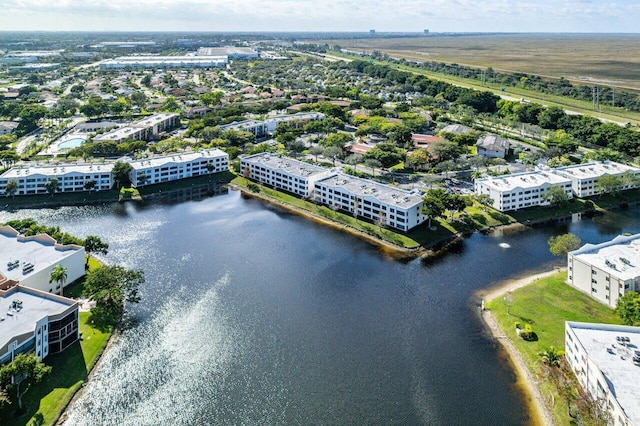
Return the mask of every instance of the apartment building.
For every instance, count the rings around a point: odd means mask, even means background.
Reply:
[[[73,164],[49,165],[36,165],[29,165],[14,167],[0,175],[0,194],[6,195],[6,188],[9,181],[17,181],[17,190],[14,195],[48,194],[46,184],[53,179],[57,179],[59,186],[56,192],[76,192],[94,190],[108,190],[113,186],[112,173],[113,163]],[[85,186],[90,180],[96,184],[91,189]]]
[[[0,365],[11,362],[15,355],[34,352],[37,358],[41,360],[51,353],[61,352],[79,339],[78,315],[78,301],[17,285],[12,286],[0,288]]]
[[[276,117],[271,117],[265,120],[267,127],[267,132],[272,135],[280,123],[288,123],[292,125],[298,126],[302,126],[307,123],[313,121],[320,121],[325,118],[325,114],[317,112],[302,112],[294,114],[275,116]]]
[[[549,171],[537,171],[476,179],[474,183],[474,191],[476,195],[486,194],[490,196],[493,202],[492,206],[499,211],[510,211],[528,207],[549,205],[550,201],[545,196],[552,187],[559,187],[567,194],[568,198],[573,198],[572,181],[569,179]]]
[[[249,120],[245,120],[237,122],[233,122],[229,124],[219,126],[220,130],[224,132],[231,130],[241,131],[245,131],[249,132],[253,134],[258,138],[266,136],[268,133],[268,128],[267,123],[263,121]]]
[[[29,236],[20,235],[17,230],[9,226],[0,226],[0,287],[10,282],[19,283],[23,286],[54,294],[63,294],[63,288],[85,275],[84,262],[85,251],[84,247],[72,244],[63,245],[56,242],[51,236],[44,234]],[[67,269],[67,280],[62,283],[50,282],[51,271],[59,265]]]
[[[424,222],[429,217],[421,212],[422,198],[419,193],[414,193],[391,187],[371,180],[358,178],[342,173],[337,173],[315,182],[314,197],[316,201],[336,209],[348,212],[380,224],[398,229],[405,232]]]
[[[629,236],[619,236],[610,241],[599,244],[586,244],[579,249],[568,253],[568,264],[567,283],[575,288],[612,308],[616,307],[619,298],[630,291],[640,291],[640,233]]]
[[[590,396],[609,416],[608,424],[614,426],[625,426],[640,425],[640,394],[637,387],[640,382],[640,327],[574,322],[567,321],[565,325],[565,356],[579,383]]]
[[[571,179],[573,191],[577,197],[587,197],[601,193],[598,183],[598,179],[605,176],[634,177],[640,178],[640,169],[619,163],[608,161],[603,162],[593,162],[556,168],[553,171],[563,177]],[[638,183],[630,179],[626,181],[621,189],[630,189],[638,186]]]
[[[272,187],[281,190],[304,197],[311,197],[314,189],[314,185],[316,181],[335,173],[333,170],[327,169],[289,158],[281,157],[267,153],[261,153],[242,158],[240,168],[242,175],[247,178]]]
[[[100,142],[110,141],[120,143],[129,140],[151,140],[158,139],[161,132],[171,129],[179,125],[179,115],[174,113],[161,113],[133,122],[125,126],[115,129],[103,134],[97,135],[93,138],[93,141]]]
[[[229,170],[229,158],[228,154],[218,149],[212,149],[203,151],[168,155],[142,159],[128,162],[134,168],[130,173],[130,180],[134,186],[141,186],[216,173]]]

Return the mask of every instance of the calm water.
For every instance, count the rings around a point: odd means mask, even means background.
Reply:
[[[472,235],[455,252],[435,262],[412,261],[406,264],[389,260],[367,244],[231,192],[225,195],[173,205],[156,203],[145,207],[115,205],[0,214],[0,221],[28,216],[78,235],[98,234],[112,246],[106,261],[144,269],[147,276],[142,303],[130,309],[137,322],[110,351],[81,399],[73,406],[68,425],[280,425],[413,424],[510,425],[527,423],[528,414],[513,387],[514,375],[501,363],[496,346],[482,332],[473,293],[495,281],[564,263],[550,255],[545,242],[551,235],[569,230],[592,242],[607,240],[620,232],[639,232],[637,212],[611,219],[570,223],[505,235]],[[505,241],[509,249],[498,246]]]

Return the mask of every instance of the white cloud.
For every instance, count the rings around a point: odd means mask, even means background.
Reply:
[[[246,31],[254,30],[273,31],[328,31],[332,30],[363,31],[373,27],[380,31],[419,31],[424,28],[440,31],[537,31],[570,32],[576,31],[637,32],[635,20],[640,14],[640,0],[614,1],[610,0],[372,0],[365,2],[361,0],[215,0],[54,0],[0,0],[0,7],[4,11],[0,17],[0,28],[8,30],[141,30]]]

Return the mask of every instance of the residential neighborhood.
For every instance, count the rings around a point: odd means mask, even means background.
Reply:
[[[155,388],[136,375],[148,365],[163,373],[156,391],[179,401],[174,390],[203,376],[224,382],[230,365],[267,347],[283,359],[265,361],[266,369],[304,368],[291,359],[299,342],[335,327],[346,334],[326,338],[349,341],[367,337],[373,346],[389,344],[335,370],[324,365],[315,373],[323,382],[339,381],[393,346],[402,350],[389,358],[394,365],[427,366],[453,378],[461,370],[454,356],[413,359],[434,341],[443,346],[463,339],[439,320],[451,314],[468,331],[470,321],[483,320],[482,338],[504,348],[533,389],[531,400],[557,423],[631,425],[640,423],[636,383],[640,380],[639,321],[635,316],[640,290],[640,235],[636,227],[640,188],[640,131],[629,122],[604,119],[518,94],[534,79],[544,89],[542,77],[521,73],[511,86],[499,87],[501,71],[488,67],[480,77],[467,65],[443,64],[381,49],[353,49],[348,44],[432,40],[428,30],[385,38],[373,29],[356,39],[342,34],[232,34],[129,35],[109,34],[57,35],[49,41],[32,36],[0,35],[0,214],[8,220],[0,223],[0,424],[4,411],[34,415],[41,409],[33,402],[23,410],[20,375],[4,373],[29,354],[44,373],[29,378],[31,387],[46,377],[49,362],[60,380],[59,362],[80,357],[95,337],[105,344],[92,348],[91,371],[112,334],[130,330],[146,342],[125,348],[127,358],[158,348],[126,373],[146,387],[145,410],[153,411]],[[323,342],[310,341],[304,356],[316,364],[351,357],[349,351],[330,354]],[[65,235],[58,223],[77,210],[82,238]],[[514,424],[536,416],[516,405],[496,423]],[[332,423],[325,417],[274,416],[275,423]],[[389,417],[366,417],[335,417],[337,423],[392,423]],[[90,233],[95,226],[105,231],[120,251],[116,257],[107,257],[109,245]],[[562,78],[563,89],[575,98],[586,96],[581,82]],[[214,355],[177,338],[183,333],[221,350]],[[227,417],[211,417],[215,423],[255,423],[256,416],[242,420],[233,409]],[[376,325],[358,333],[350,314],[373,318]],[[190,350],[195,361],[211,363],[211,372],[199,364],[197,375],[183,363]],[[468,424],[473,418],[448,414],[433,423]],[[113,407],[132,408],[117,397],[134,399],[128,389],[109,400]],[[244,391],[256,378],[248,373],[230,384]],[[301,256],[318,256],[306,266],[297,265],[289,246]],[[257,324],[268,330],[254,339],[241,333]],[[89,380],[83,366],[69,398]],[[416,408],[405,423],[430,423]],[[246,310],[226,311],[227,303],[257,304]],[[42,226],[19,214],[37,212],[47,224]],[[142,264],[149,263],[153,282],[146,288]],[[290,315],[288,303],[300,316],[279,324],[276,317]],[[557,269],[552,277],[535,275],[539,266]],[[285,379],[305,392],[296,372]],[[509,278],[516,273],[536,277],[525,283]],[[294,338],[278,334],[288,327],[297,327]],[[476,346],[463,356],[481,360]],[[129,412],[118,415],[121,423],[133,422]],[[542,247],[531,235],[544,236],[549,246]],[[107,289],[100,287],[110,278],[121,281]],[[399,384],[384,381],[383,394]],[[592,87],[594,109],[601,89]],[[64,407],[46,417],[57,421]],[[152,301],[137,310],[142,295]],[[116,258],[134,269],[110,264]],[[413,403],[427,394],[421,386]],[[205,421],[194,415],[181,423]],[[406,403],[394,401],[389,413]],[[331,299],[330,308],[314,304]],[[175,379],[172,368],[188,378]],[[246,364],[232,374],[249,372]],[[590,239],[583,244],[573,231]],[[294,243],[307,232],[303,246]]]

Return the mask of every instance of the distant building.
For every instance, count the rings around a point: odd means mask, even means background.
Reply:
[[[113,121],[102,121],[98,122],[88,122],[79,124],[75,126],[74,131],[81,133],[94,133],[100,131],[104,131],[121,126],[123,124]]]
[[[202,105],[204,106],[197,106],[185,109],[184,114],[186,118],[192,119],[194,118],[203,116],[210,112],[212,109],[207,106]]]
[[[213,149],[205,151],[167,155],[137,160],[128,162],[134,168],[130,173],[130,179],[133,185],[137,186],[141,186],[199,176],[227,171],[229,170],[229,158],[228,154],[218,149]]]
[[[220,68],[225,67],[228,63],[228,58],[225,56],[127,56],[103,61],[98,66],[103,69],[118,69],[129,68],[133,69],[152,68],[156,69],[161,68]]]
[[[414,133],[411,136],[414,147],[419,148],[430,148],[433,143],[437,142],[441,142],[445,141],[445,137],[422,134],[418,134]]]
[[[444,127],[441,132],[451,133],[454,134],[458,135],[462,135],[470,133],[473,129],[467,126],[459,124],[452,124]]]
[[[48,354],[60,352],[70,346],[79,339],[78,312],[78,303],[74,300],[25,287],[15,285],[8,288],[0,288],[0,365],[11,362],[15,355],[33,352],[39,360],[46,358]]]
[[[266,136],[268,133],[268,127],[267,123],[263,121],[249,120],[245,120],[238,122],[233,122],[229,124],[219,126],[220,130],[224,132],[231,130],[241,131],[245,131],[249,132],[253,134],[258,138]]]
[[[262,153],[245,157],[241,159],[240,171],[243,176],[247,178],[272,187],[281,190],[306,198],[312,196],[315,182],[318,180],[336,173],[334,171],[289,158],[281,157],[267,153]]]
[[[179,125],[179,115],[174,113],[161,113],[147,117],[124,126],[110,131],[106,133],[95,136],[92,140],[98,142],[111,141],[119,143],[129,140],[143,140],[147,141],[159,138],[160,133],[173,128]]]
[[[609,417],[607,424],[614,426],[625,426],[640,425],[640,394],[637,387],[640,382],[640,327],[635,327],[604,324],[595,324],[567,321],[565,325],[565,357],[581,386],[600,407],[608,413]]]
[[[67,280],[61,285],[64,287],[85,275],[84,260],[85,251],[84,247],[71,244],[64,245],[57,243],[50,235],[42,234],[27,237],[19,234],[15,229],[9,226],[0,226],[0,286],[4,286],[9,282],[19,283],[23,286],[37,289],[48,293],[61,294],[62,290],[59,283],[50,282],[50,275],[55,266],[60,265],[67,269]]]
[[[385,185],[371,180],[363,179],[340,173],[330,175],[315,182],[314,197],[316,201],[336,209],[342,210],[384,225],[392,227],[406,232],[428,219],[421,211],[422,203],[422,197],[418,194]]]
[[[568,264],[567,283],[575,288],[612,308],[616,307],[619,298],[631,291],[640,291],[640,233],[629,236],[619,236],[610,241],[599,244],[586,244],[579,249],[568,253]]]
[[[507,139],[494,134],[485,134],[480,136],[476,143],[477,151],[477,155],[492,158],[501,158],[503,159],[508,155],[510,144]]]
[[[0,121],[0,135],[10,134],[11,133],[18,127],[19,123],[10,121]]]
[[[580,198],[599,194],[598,179],[604,176],[614,176],[623,177],[627,174],[633,176],[640,177],[640,169],[619,163],[608,161],[603,162],[593,162],[556,168],[554,172],[564,177],[571,179],[574,193]],[[639,186],[627,181],[621,189],[628,189]]]
[[[234,60],[251,59],[259,59],[260,55],[259,51],[251,48],[243,47],[225,46],[227,47],[203,47],[199,48],[197,52],[197,56],[224,56],[230,59]]]
[[[500,211],[511,211],[529,207],[550,205],[550,201],[545,196],[552,187],[561,187],[570,199],[574,197],[571,187],[571,180],[551,172],[551,171],[540,171],[528,172],[476,179],[474,183],[474,191],[476,195],[489,195],[493,202],[491,206]]]
[[[273,134],[279,124],[285,122],[294,125],[299,125],[301,126],[309,122],[314,121],[320,121],[325,118],[325,114],[317,112],[302,112],[294,114],[288,115],[283,115],[267,118],[265,122],[267,126],[267,131],[269,134]]]

